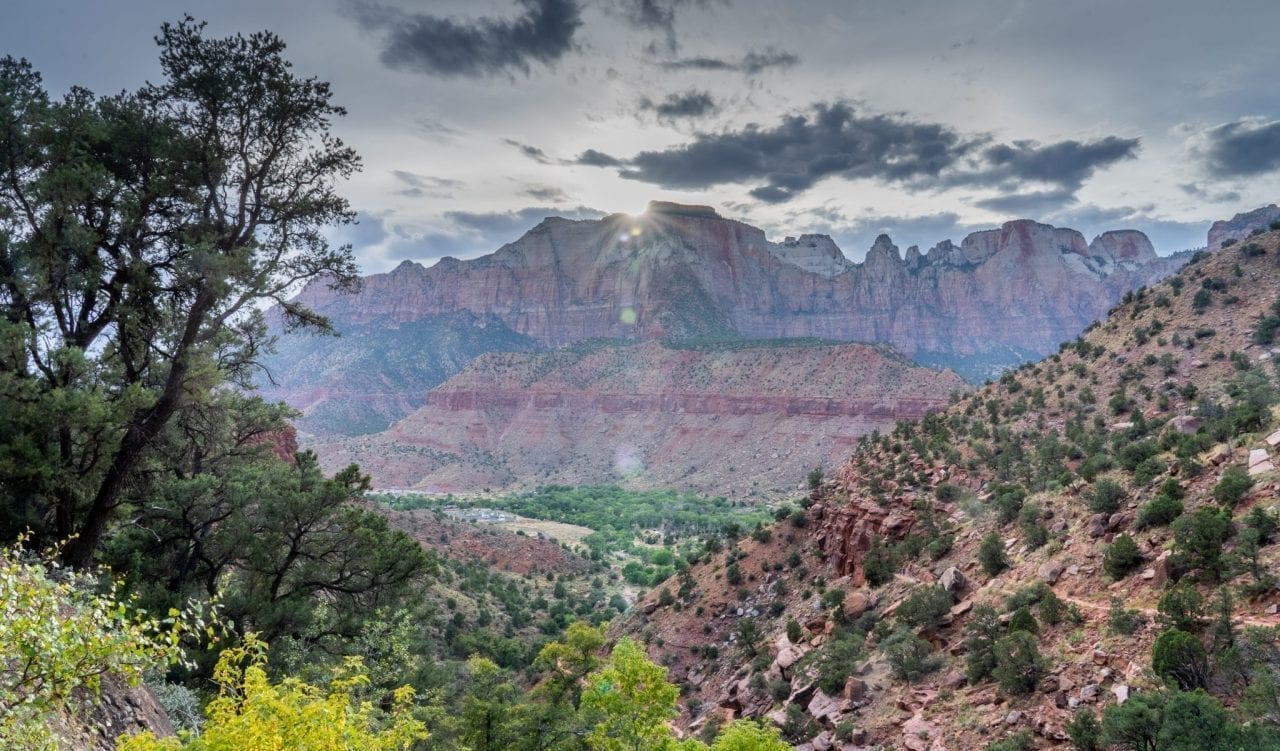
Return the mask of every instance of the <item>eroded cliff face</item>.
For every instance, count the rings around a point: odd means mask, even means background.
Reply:
[[[966,388],[956,374],[923,369],[884,349],[866,345],[756,347],[710,350],[672,349],[650,342],[583,352],[564,351],[534,355],[500,353],[481,356],[463,372],[430,393],[424,406],[379,435],[319,442],[314,446],[329,467],[355,462],[372,475],[377,486],[451,493],[551,483],[633,482],[645,485],[762,493],[795,488],[813,465],[831,464],[846,457],[859,436],[945,406],[950,395]]]
[[[1238,241],[1247,237],[1255,231],[1268,229],[1271,223],[1280,219],[1280,206],[1272,204],[1252,211],[1236,214],[1231,220],[1221,220],[1213,223],[1208,234],[1208,250],[1212,252],[1221,249],[1224,241],[1231,240]]]
[[[1135,231],[1106,232],[1090,243],[1078,232],[1022,219],[970,235],[958,245],[945,241],[924,253],[913,247],[904,256],[886,235],[878,238],[862,263],[850,262],[828,236],[808,235],[772,243],[760,229],[720,217],[710,208],[655,203],[639,218],[620,214],[589,222],[549,218],[493,254],[468,261],[445,258],[429,268],[407,261],[389,273],[368,276],[359,295],[338,294],[319,281],[304,289],[299,299],[334,320],[342,338],[282,337],[282,353],[269,362],[277,383],[265,385],[268,398],[281,398],[305,412],[299,428],[309,434],[365,434],[379,431],[426,403],[427,393],[483,352],[547,350],[595,339],[656,340],[760,339],[814,337],[836,341],[885,342],[921,362],[954,369],[972,382],[991,377],[1007,366],[1051,352],[1099,318],[1130,289],[1159,280],[1180,266],[1184,257],[1158,257],[1145,236]]]
[[[829,238],[815,234],[772,244],[760,229],[709,212],[680,212],[677,207],[655,206],[639,218],[619,214],[590,222],[548,218],[515,242],[490,255],[467,262],[446,258],[430,268],[407,262],[390,273],[368,277],[363,293],[346,297],[313,283],[300,298],[345,325],[394,324],[460,311],[492,316],[548,348],[596,337],[652,338],[734,333],[753,338],[816,336],[846,341],[885,341],[909,355],[921,351],[969,354],[1004,345],[1045,353],[1101,316],[1127,289],[1159,279],[1180,263],[1158,257],[1141,232],[1108,232],[1089,244],[1078,232],[1024,220],[970,235],[957,247],[948,242],[906,260],[886,235],[878,239],[862,264],[849,262]]]

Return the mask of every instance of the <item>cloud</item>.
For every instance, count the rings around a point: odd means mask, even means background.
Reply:
[[[541,164],[550,164],[554,161],[540,148],[511,139],[503,139],[503,142],[518,149],[523,155]]]
[[[567,193],[558,187],[545,185],[530,185],[521,193],[536,200],[551,203],[560,203],[568,201],[569,197]]]
[[[453,198],[452,190],[463,186],[463,182],[456,180],[425,175],[405,170],[392,170],[391,174],[406,187],[396,191],[397,194],[412,197]]]
[[[778,126],[768,129],[752,123],[742,130],[697,135],[691,143],[661,151],[643,151],[628,161],[620,176],[673,189],[700,189],[720,184],[764,181],[750,195],[767,203],[781,203],[812,187],[817,181],[830,176],[904,181],[937,174],[957,161],[972,145],[947,126],[914,122],[898,117],[859,114],[848,103],[817,104],[812,114],[786,116]]]
[[[587,166],[606,167],[618,167],[624,165],[624,161],[605,153],[592,149],[587,149],[576,158],[573,163]]]
[[[1122,160],[1134,158],[1140,144],[1139,139],[1127,139],[1111,136],[1087,143],[1069,140],[1043,145],[1034,141],[1022,140],[1007,144],[992,145],[983,151],[981,162],[976,170],[958,173],[955,177],[958,184],[1008,186],[1028,181],[1057,186],[1064,192],[1072,194],[1097,170]]]
[[[387,67],[446,77],[479,77],[517,72],[529,74],[533,63],[552,65],[574,48],[574,37],[581,24],[581,7],[578,0],[516,0],[522,12],[515,17],[459,20],[422,13],[410,13],[369,2],[357,2],[348,6],[350,12],[365,29],[385,34],[380,59]]]
[[[676,15],[679,8],[690,6],[706,7],[709,0],[619,0],[616,6],[627,23],[635,28],[660,32],[664,38],[666,48],[673,53],[677,49],[676,30]]]
[[[1247,177],[1280,170],[1280,120],[1269,121],[1258,118],[1247,118],[1213,127],[1201,135],[1201,147],[1197,149],[1207,171],[1211,176],[1219,178]]]
[[[709,92],[694,90],[690,90],[685,92],[669,94],[662,102],[655,102],[647,98],[641,100],[640,106],[641,110],[652,110],[661,118],[671,119],[684,118],[696,119],[714,113],[719,109],[719,105]]]
[[[419,116],[412,121],[413,132],[428,140],[445,143],[462,134],[460,131],[439,120],[429,116]]]
[[[1072,204],[1076,201],[1073,190],[1062,188],[1051,190],[1004,194],[973,201],[973,205],[1012,217],[1023,218],[1035,218]]]
[[[769,47],[759,51],[750,51],[738,60],[710,57],[693,57],[670,60],[659,63],[662,68],[672,71],[692,70],[699,71],[718,71],[739,72],[749,75],[756,75],[770,68],[789,68],[799,63],[799,57],[792,53]]]
[[[758,183],[748,193],[762,203],[780,204],[791,200],[825,178],[868,179],[900,184],[912,191],[968,186],[999,189],[1004,195],[981,199],[976,205],[995,210],[1038,213],[1071,204],[1078,189],[1096,170],[1133,156],[1140,142],[1113,136],[1090,142],[1065,141],[1044,145],[1028,140],[992,145],[987,134],[966,135],[945,124],[914,121],[903,116],[860,112],[849,102],[816,103],[810,112],[785,116],[774,128],[752,123],[740,130],[697,134],[691,142],[662,150],[642,152],[627,160],[593,151],[584,152],[574,163],[620,168],[619,176],[672,189],[705,189],[715,185]]]
[[[1189,196],[1204,201],[1212,203],[1238,203],[1241,199],[1241,194],[1233,190],[1215,192],[1208,188],[1192,183],[1183,183],[1178,185],[1179,189]]]

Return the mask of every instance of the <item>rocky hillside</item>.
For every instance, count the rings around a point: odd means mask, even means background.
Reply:
[[[430,392],[425,405],[381,434],[318,442],[313,446],[331,468],[357,461],[378,486],[440,492],[467,492],[539,485],[629,482],[645,486],[706,489],[750,495],[792,489],[814,464],[832,465],[851,450],[858,437],[946,406],[949,397],[968,388],[957,375],[916,366],[887,348],[856,344],[834,345],[789,340],[781,343],[725,344],[671,348],[654,342],[626,345],[607,344],[539,354],[492,353],[475,359],[463,372]]]
[[[1280,350],[1280,230],[1247,237],[1212,255],[1202,255],[1168,281],[1128,294],[1104,321],[1042,362],[1020,368],[942,411],[862,441],[836,474],[795,508],[779,509],[780,522],[726,548],[710,544],[687,572],[656,588],[619,630],[639,636],[686,690],[684,725],[693,730],[737,716],[767,717],[802,749],[974,749],[1089,748],[1090,720],[1099,720],[1117,747],[1166,749],[1179,712],[1199,711],[1197,748],[1262,747],[1225,738],[1273,729],[1280,720],[1270,696],[1280,695],[1280,563],[1277,452],[1280,448],[1276,357]],[[1207,687],[1212,698],[1181,691]],[[1149,732],[1135,720],[1141,707]]]
[[[850,262],[828,236],[808,235],[772,243],[759,228],[723,218],[710,208],[654,203],[639,218],[618,214],[590,222],[548,218],[514,242],[489,255],[466,262],[447,257],[429,268],[408,261],[389,273],[367,276],[362,293],[341,296],[322,283],[311,284],[298,297],[333,320],[346,336],[336,340],[284,336],[282,353],[270,362],[278,387],[270,393],[306,411],[304,431],[355,434],[375,431],[422,404],[427,390],[455,373],[479,352],[556,348],[595,338],[668,340],[801,337],[888,343],[920,362],[948,366],[975,381],[1049,351],[1099,317],[1128,290],[1164,277],[1185,261],[1185,256],[1158,257],[1145,235],[1132,231],[1107,232],[1089,242],[1078,232],[1021,219],[922,251],[913,246],[903,254],[886,235],[878,238],[862,263]]]

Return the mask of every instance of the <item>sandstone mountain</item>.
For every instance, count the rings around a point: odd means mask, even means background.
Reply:
[[[799,749],[992,749],[1071,748],[1067,726],[1083,711],[1101,718],[1135,697],[1202,685],[1244,719],[1274,726],[1276,714],[1252,705],[1247,696],[1280,688],[1280,505],[1280,429],[1276,363],[1280,342],[1280,231],[1272,231],[1198,257],[1166,282],[1128,294],[1107,318],[1045,360],[1018,368],[943,410],[861,443],[829,482],[774,516],[782,521],[720,551],[710,544],[692,569],[655,588],[616,631],[640,637],[687,695],[682,724],[693,731],[743,715],[773,722]],[[1181,679],[1153,663],[1153,644],[1175,624],[1182,639],[1209,656]],[[1248,677],[1233,683],[1242,649]]]
[[[1020,219],[967,237],[957,245],[945,240],[923,254],[913,246],[903,255],[886,235],[878,238],[862,263],[850,262],[828,236],[808,235],[772,243],[759,228],[724,218],[711,209],[654,202],[641,217],[617,214],[588,222],[549,217],[517,240],[486,256],[468,261],[446,258],[428,268],[407,261],[389,273],[368,276],[359,295],[338,295],[319,282],[302,291],[300,299],[332,319],[346,336],[336,340],[283,336],[283,352],[269,363],[277,384],[266,395],[285,399],[306,413],[300,427],[309,432],[357,434],[377,431],[425,402],[426,393],[482,352],[557,348],[596,338],[681,341],[801,337],[888,343],[919,362],[952,368],[974,381],[1048,352],[1098,318],[1128,290],[1164,277],[1185,261],[1185,256],[1158,257],[1145,235],[1132,231],[1107,232],[1089,242],[1078,232]]]
[[[676,487],[757,496],[795,488],[810,468],[844,458],[859,437],[942,407],[968,387],[957,375],[916,366],[885,346],[789,341],[670,347],[655,342],[575,348],[540,354],[494,353],[477,357],[463,372],[427,394],[425,405],[381,434],[321,440],[312,446],[331,470],[355,461],[373,477],[376,486],[438,493],[505,489],[546,484],[633,483],[649,487]]]

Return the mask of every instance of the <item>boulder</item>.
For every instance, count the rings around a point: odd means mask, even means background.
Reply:
[[[834,722],[840,716],[840,699],[829,696],[819,689],[814,692],[813,697],[808,704],[807,709],[810,716],[820,723]]]
[[[964,590],[968,585],[968,581],[964,574],[956,567],[952,566],[944,570],[939,580],[940,584],[945,591],[955,594]]]
[[[1065,564],[1058,560],[1049,560],[1042,564],[1038,570],[1038,574],[1040,578],[1051,585],[1056,583],[1061,577],[1065,570]]]
[[[1088,535],[1093,538],[1100,538],[1106,535],[1109,517],[1105,514],[1095,514],[1090,517],[1087,524]]]

